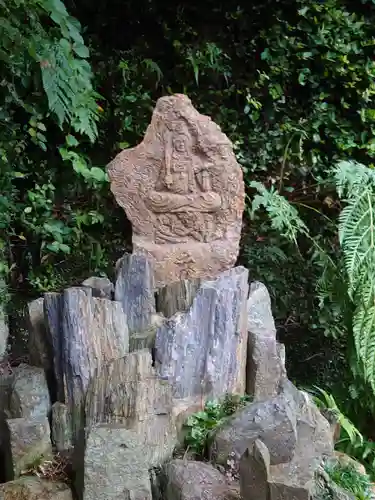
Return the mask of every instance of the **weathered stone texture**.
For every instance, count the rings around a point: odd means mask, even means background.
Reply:
[[[14,476],[18,477],[20,474],[44,459],[50,459],[52,455],[52,450],[50,438],[50,428],[47,418],[37,418],[30,420],[25,418],[7,419],[7,425],[9,430],[11,453],[13,462]]]
[[[108,364],[96,373],[88,389],[86,404],[86,424],[88,428],[97,423],[114,423],[123,424],[126,428],[134,430],[138,436],[139,443],[147,447],[149,455],[150,464],[157,466],[172,455],[177,439],[175,422],[172,416],[172,391],[168,382],[159,379],[152,367],[151,356],[147,349],[129,354]]]
[[[54,481],[49,481],[33,476],[25,476],[13,481],[0,485],[0,500],[72,500],[73,498],[71,490],[66,484]]]
[[[93,276],[88,278],[82,282],[82,286],[87,287],[92,289],[92,296],[96,298],[102,298],[111,299],[113,298],[114,288],[113,283],[107,278],[101,277],[97,277]]]
[[[164,287],[157,291],[157,310],[167,318],[171,317],[178,312],[186,312],[191,306],[199,288],[201,283],[201,279],[197,279],[193,280],[183,280]]]
[[[244,204],[244,188],[242,171],[236,160],[230,141],[210,118],[202,115],[194,108],[189,98],[181,94],[159,98],[143,142],[136,147],[122,151],[108,166],[112,192],[120,206],[124,208],[133,228],[133,251],[146,255],[152,263],[155,274],[155,286],[159,287],[184,279],[211,278],[234,265],[238,254]]]
[[[58,393],[64,403],[65,398],[71,412],[72,424],[74,428],[73,436],[76,436],[82,421],[82,406],[90,380],[97,370],[114,359],[123,357],[129,350],[129,338],[126,317],[120,303],[106,299],[93,298],[91,288],[67,288],[60,299],[56,295],[46,294],[45,303],[46,315],[53,340],[54,356],[57,362],[57,373],[61,371],[61,378],[57,379],[60,385]]]
[[[266,445],[270,455],[270,463],[282,463],[290,461],[293,457],[297,440],[296,417],[290,404],[281,396],[261,402],[252,403],[240,410],[231,418],[216,432],[211,448],[211,455],[215,462],[225,466],[229,457],[233,456],[235,462],[239,463],[241,457],[245,452],[247,448],[251,448],[256,439],[260,440]]]
[[[259,437],[260,441],[255,441],[249,445],[247,441],[248,448],[243,453],[240,464],[240,471],[241,493],[244,498],[251,500],[287,500],[291,499],[300,500],[312,500],[315,484],[315,474],[323,459],[333,454],[333,442],[329,423],[321,414],[308,395],[298,390],[289,381],[283,380],[281,388],[281,392],[278,397],[283,399],[290,409],[296,422],[296,439],[292,455],[288,460],[281,460],[279,456],[272,451],[276,448],[269,445],[269,438],[278,440],[277,449],[282,449],[285,438],[285,432],[267,434]],[[232,427],[232,431],[238,435],[238,430]]]
[[[130,332],[129,341],[129,351],[132,352],[146,348],[150,350],[154,348],[156,333],[159,327],[164,324],[165,318],[160,314],[153,314],[150,321],[150,326],[140,332]]]
[[[274,397],[277,394],[281,376],[284,372],[277,345],[275,323],[272,315],[270,298],[266,287],[261,282],[255,282],[251,284],[247,308],[248,308],[248,351],[247,374],[247,392],[252,395],[258,400]]]
[[[83,500],[152,500],[150,477],[148,472],[149,464],[148,449],[140,443],[136,433],[117,424],[111,424],[97,426],[92,428],[87,439],[84,463],[84,485]]]
[[[239,489],[236,484],[230,485],[224,476],[210,464],[200,462],[180,460],[173,460],[165,466],[164,471],[167,485],[166,487],[165,500],[198,500],[241,500]]]
[[[51,369],[53,360],[52,357],[52,348],[50,335],[46,328],[44,318],[44,298],[39,298],[34,300],[28,304],[29,339],[28,341],[29,361],[31,365],[42,367],[46,370]]]
[[[52,407],[51,421],[52,441],[56,448],[58,452],[62,452],[69,451],[72,447],[72,431],[71,418],[70,414],[69,409],[64,403],[56,402]]]
[[[245,383],[247,335],[246,312],[246,303],[248,291],[248,272],[245,268],[237,267],[220,275],[216,280],[204,282],[199,289],[191,307],[186,313],[178,313],[164,323],[157,331],[155,345],[156,368],[162,377],[168,379],[173,388],[175,398],[184,398],[199,395],[208,395],[215,398],[222,396],[226,393],[244,393]]]
[[[8,320],[5,308],[5,304],[2,302],[0,302],[0,360],[5,353],[7,348],[7,344],[9,333]],[[4,280],[0,278],[0,293],[3,299],[6,294],[7,290],[6,284]]]
[[[50,398],[44,370],[45,369],[24,364],[21,364],[14,369],[12,380],[12,384],[10,396],[9,411],[11,418],[28,418],[30,419],[42,417],[46,418],[50,410]]]
[[[115,300],[121,302],[127,321],[130,332],[141,332],[150,326],[152,316],[155,312],[154,282],[152,269],[149,262],[144,256],[132,254],[125,254],[117,263],[117,275],[115,287]]]
[[[66,401],[66,388],[64,370],[63,366],[64,360],[63,334],[62,329],[63,298],[62,294],[50,292],[45,294],[44,299],[44,312],[45,324],[50,340],[52,348],[52,360],[53,370],[57,387],[56,388],[56,396],[58,401],[62,402]]]

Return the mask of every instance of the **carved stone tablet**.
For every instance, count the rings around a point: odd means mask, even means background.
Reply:
[[[133,148],[122,151],[108,166],[111,189],[119,205],[123,207],[133,227],[133,252],[144,254],[151,260],[155,275],[155,286],[160,287],[183,279],[204,278],[214,277],[234,265],[238,254],[244,204],[244,189],[242,171],[237,162],[229,139],[209,117],[202,115],[195,109],[187,96],[178,94],[159,99],[142,143]]]

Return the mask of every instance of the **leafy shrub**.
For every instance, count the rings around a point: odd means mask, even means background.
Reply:
[[[365,438],[357,428],[350,420],[340,409],[336,402],[334,397],[326,391],[316,386],[311,392],[314,400],[318,407],[323,410],[328,410],[333,416],[340,426],[340,435],[339,439],[336,443],[336,449],[343,452],[357,460],[365,466],[368,473],[371,478],[375,479],[375,444]]]
[[[352,493],[357,500],[370,500],[372,497],[372,484],[368,476],[361,474],[351,465],[345,465],[337,463],[332,464],[326,464],[325,470],[331,480],[337,485],[343,489]]]
[[[295,210],[283,208],[288,202],[275,190],[266,191],[263,186],[255,185],[259,194],[254,198],[253,207],[257,210],[262,204],[266,209],[273,227],[293,242],[297,242],[297,235],[309,241],[313,250],[313,264],[320,266],[324,261],[323,274],[317,281],[316,286],[321,309],[333,307],[339,311],[342,336],[348,336],[353,343],[357,361],[352,366],[355,378],[362,377],[364,384],[369,384],[375,393],[375,330],[373,326],[375,317],[373,284],[375,255],[375,235],[373,222],[375,186],[373,170],[356,162],[343,161],[338,163],[332,171],[331,180],[344,207],[340,213],[338,223],[339,247],[332,257],[329,250],[320,239],[311,235],[310,231]]]
[[[204,409],[190,416],[185,425],[186,431],[185,442],[185,446],[198,457],[203,458],[206,450],[206,446],[212,432],[230,416],[249,402],[250,398],[246,396],[241,397],[227,394],[222,401],[209,401],[205,404]]]
[[[88,60],[89,52],[82,37],[80,23],[69,14],[61,0],[17,0],[12,2],[0,1],[0,42],[2,83],[0,87],[1,110],[0,133],[0,248],[3,258],[0,269],[4,276],[10,268],[12,283],[18,286],[30,284],[39,291],[56,288],[57,283],[61,284],[62,264],[70,254],[84,252],[88,256],[83,261],[93,263],[98,255],[90,230],[103,224],[103,187],[107,188],[108,180],[103,167],[90,166],[90,160],[83,150],[96,140],[98,134],[97,125],[101,113],[97,103],[98,96],[93,87],[93,74]],[[56,270],[55,262],[61,264]]]

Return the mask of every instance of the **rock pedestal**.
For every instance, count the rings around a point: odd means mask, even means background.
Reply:
[[[93,378],[87,392],[86,403],[86,426],[88,430],[96,424],[118,424],[136,432],[139,443],[147,448],[148,452],[150,465],[157,466],[170,457],[177,442],[176,427],[172,412],[173,405],[171,385],[159,378],[152,367],[151,356],[149,350],[142,350],[127,355],[108,364],[98,371]]]
[[[220,275],[216,280],[203,282],[189,310],[185,313],[178,313],[164,323],[156,333],[155,349],[156,367],[159,375],[171,382],[174,398],[186,398],[195,396],[217,398],[228,392],[243,394],[245,389],[245,382],[247,339],[246,303],[248,291],[248,273],[245,268],[237,267]]]
[[[61,296],[54,294],[46,294],[44,304],[48,326],[53,346],[56,378],[60,402],[66,401],[71,412],[71,421],[73,428],[73,438],[76,437],[83,422],[82,407],[90,381],[96,371],[111,361],[123,357],[129,350],[129,341],[127,319],[119,302],[92,297],[92,289],[88,287],[84,288],[67,288]]]

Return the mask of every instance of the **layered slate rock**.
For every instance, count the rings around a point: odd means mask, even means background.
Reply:
[[[44,480],[34,476],[25,476],[13,481],[0,485],[0,500],[69,500],[73,499],[72,493],[69,487],[65,483]]]
[[[113,361],[97,371],[88,389],[86,403],[86,424],[87,428],[99,423],[114,423],[121,424],[137,433],[139,443],[147,447],[150,465],[157,466],[170,457],[176,444],[177,435],[175,422],[172,416],[172,390],[168,382],[159,379],[152,367],[151,356],[149,350],[142,350]]]
[[[266,445],[270,455],[271,464],[289,462],[293,458],[297,441],[296,417],[292,406],[288,400],[280,395],[272,399],[247,405],[222,425],[215,434],[211,449],[211,458],[218,464],[225,466],[230,456],[238,464],[245,451],[258,439]]]
[[[240,471],[241,493],[243,498],[261,500],[282,500],[292,498],[299,500],[311,500],[315,489],[315,474],[322,460],[333,453],[333,441],[329,424],[319,411],[308,395],[298,390],[288,381],[282,381],[281,395],[291,407],[296,420],[296,428],[297,438],[292,456],[288,461],[282,460],[275,455],[265,439],[261,437],[249,444],[242,456],[240,464]],[[280,434],[279,446],[282,446],[284,436]]]
[[[163,325],[165,318],[160,314],[153,314],[151,318],[149,327],[139,332],[131,332],[129,336],[129,351],[132,352],[145,349],[148,349],[152,352],[154,349],[156,334],[159,327]]]
[[[58,392],[62,402],[66,401],[71,412],[73,431],[73,436],[77,436],[78,431],[82,423],[82,405],[90,380],[97,370],[114,359],[121,358],[129,351],[129,338],[126,317],[120,303],[106,299],[93,298],[91,288],[67,288],[60,298],[55,295],[46,294],[45,301],[46,316],[53,341],[54,357],[56,361],[56,377],[60,385]],[[61,378],[57,378],[59,372]]]
[[[0,302],[0,359],[2,358],[6,351],[8,338],[9,334],[8,320],[4,304]],[[6,284],[4,280],[0,278],[0,294],[5,297],[6,289]]]
[[[82,286],[87,287],[92,289],[92,296],[96,298],[102,298],[111,299],[113,298],[114,288],[113,284],[108,278],[100,277],[93,276],[88,278],[82,282]]]
[[[51,421],[51,433],[52,441],[56,448],[58,452],[63,452],[70,451],[73,445],[72,442],[72,430],[71,417],[69,409],[64,403],[57,402],[52,406]]]
[[[64,381],[64,350],[62,326],[63,304],[63,294],[51,292],[45,294],[43,303],[45,322],[46,327],[52,348],[52,365],[56,383],[57,394],[56,395],[58,401],[65,402],[67,397],[66,394],[66,385]]]
[[[157,331],[155,345],[155,365],[160,375],[171,383],[176,398],[192,397],[205,394],[211,397],[220,397],[226,393],[243,393],[245,389],[246,356],[247,344],[247,324],[246,305],[248,290],[248,271],[242,267],[237,267],[220,275],[216,280],[204,282],[199,289],[191,307],[186,313],[178,313],[164,323]]]
[[[47,418],[35,418],[32,420],[25,418],[7,419],[7,426],[9,430],[9,434],[12,460],[13,464],[14,476],[17,477],[23,472],[37,463],[44,459],[50,459],[52,455],[52,450],[50,438],[50,428]]]
[[[282,355],[282,346],[278,347],[276,339],[276,329],[271,309],[271,303],[268,291],[264,284],[257,282],[251,284],[247,307],[248,313],[248,351],[247,374],[247,392],[259,400],[273,397],[277,394],[281,376],[284,375],[283,363],[279,356]]]
[[[42,367],[46,370],[49,370],[52,366],[53,362],[53,358],[51,340],[50,336],[46,328],[44,318],[44,298],[39,298],[34,300],[28,304],[28,312],[29,334],[28,346],[29,354],[29,361],[31,365]]]
[[[149,459],[148,448],[140,443],[137,433],[118,424],[103,424],[92,428],[87,439],[84,461],[84,483],[83,500],[122,500],[126,499],[137,500],[152,500],[151,486],[149,474]]]
[[[205,500],[240,500],[240,493],[237,485],[229,484],[225,477],[216,469],[211,465],[206,463],[200,462],[180,460],[173,460],[164,467],[164,473],[166,477],[166,485],[165,500],[194,500],[198,499]]]
[[[152,264],[155,275],[155,286],[158,288],[182,279],[211,278],[234,265],[238,254],[244,204],[244,188],[242,171],[236,160],[231,142],[213,121],[196,110],[187,96],[178,94],[159,98],[143,142],[134,148],[122,151],[108,166],[112,192],[132,223],[134,252],[146,255]]]
[[[48,387],[45,375],[44,369],[24,364],[21,364],[14,369],[10,394],[9,413],[12,418],[26,418],[30,419],[39,418],[47,418],[50,410],[50,399]]]
[[[115,288],[115,300],[121,302],[124,312],[127,318],[127,322],[130,332],[141,332],[150,326],[152,317],[155,313],[155,306],[154,285],[153,272],[149,261],[144,256],[131,254],[126,254],[116,263],[116,268],[117,274]]]
[[[191,306],[199,288],[201,283],[201,279],[196,279],[194,280],[183,280],[161,288],[157,293],[157,310],[167,318],[171,317],[178,312],[186,312]]]

